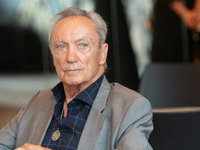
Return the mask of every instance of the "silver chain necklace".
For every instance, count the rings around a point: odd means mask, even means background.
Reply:
[[[57,141],[60,137],[60,131],[58,126],[58,129],[54,131],[53,136],[52,134],[52,139],[53,141]],[[63,103],[63,108],[61,113],[60,120],[61,120],[63,115],[64,109],[64,105]]]

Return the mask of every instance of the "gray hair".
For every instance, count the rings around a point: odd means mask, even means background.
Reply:
[[[57,14],[50,20],[49,25],[50,23],[49,30],[49,34],[48,36],[49,46],[51,50],[51,39],[52,31],[55,25],[61,20],[68,17],[73,16],[83,16],[88,18],[95,24],[96,30],[99,36],[100,41],[99,42],[99,49],[101,52],[101,47],[105,42],[107,34],[107,26],[103,18],[98,14],[92,11],[86,12],[88,11],[78,9],[78,8],[71,7],[63,10]],[[106,70],[107,67],[107,64],[105,62],[104,66]]]

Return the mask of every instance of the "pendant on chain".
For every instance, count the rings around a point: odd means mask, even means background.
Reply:
[[[60,133],[59,128],[55,131],[54,132],[52,136],[52,139],[53,141],[57,141],[60,137]],[[63,108],[61,114],[60,119],[61,121],[64,111],[64,106],[63,104]]]
[[[56,131],[55,130],[52,136],[52,140],[54,141],[57,141],[58,140],[60,136],[60,132],[58,128]]]

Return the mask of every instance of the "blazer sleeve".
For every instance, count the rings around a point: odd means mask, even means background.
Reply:
[[[152,109],[150,104],[149,101],[144,98],[139,98],[135,101],[134,101],[126,111],[125,115],[123,118],[119,131],[118,140],[116,149],[119,150],[153,150],[148,142],[148,140],[149,136],[153,129],[152,116]]]

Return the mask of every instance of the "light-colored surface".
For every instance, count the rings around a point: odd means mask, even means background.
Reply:
[[[180,113],[189,112],[193,112],[200,111],[200,107],[175,107],[173,108],[163,108],[153,109],[153,113]]]
[[[59,80],[56,73],[51,73],[53,74],[22,74],[12,75],[0,74],[0,106],[4,106],[21,107],[25,105],[28,101],[37,91],[50,87],[55,86],[59,81]]]

